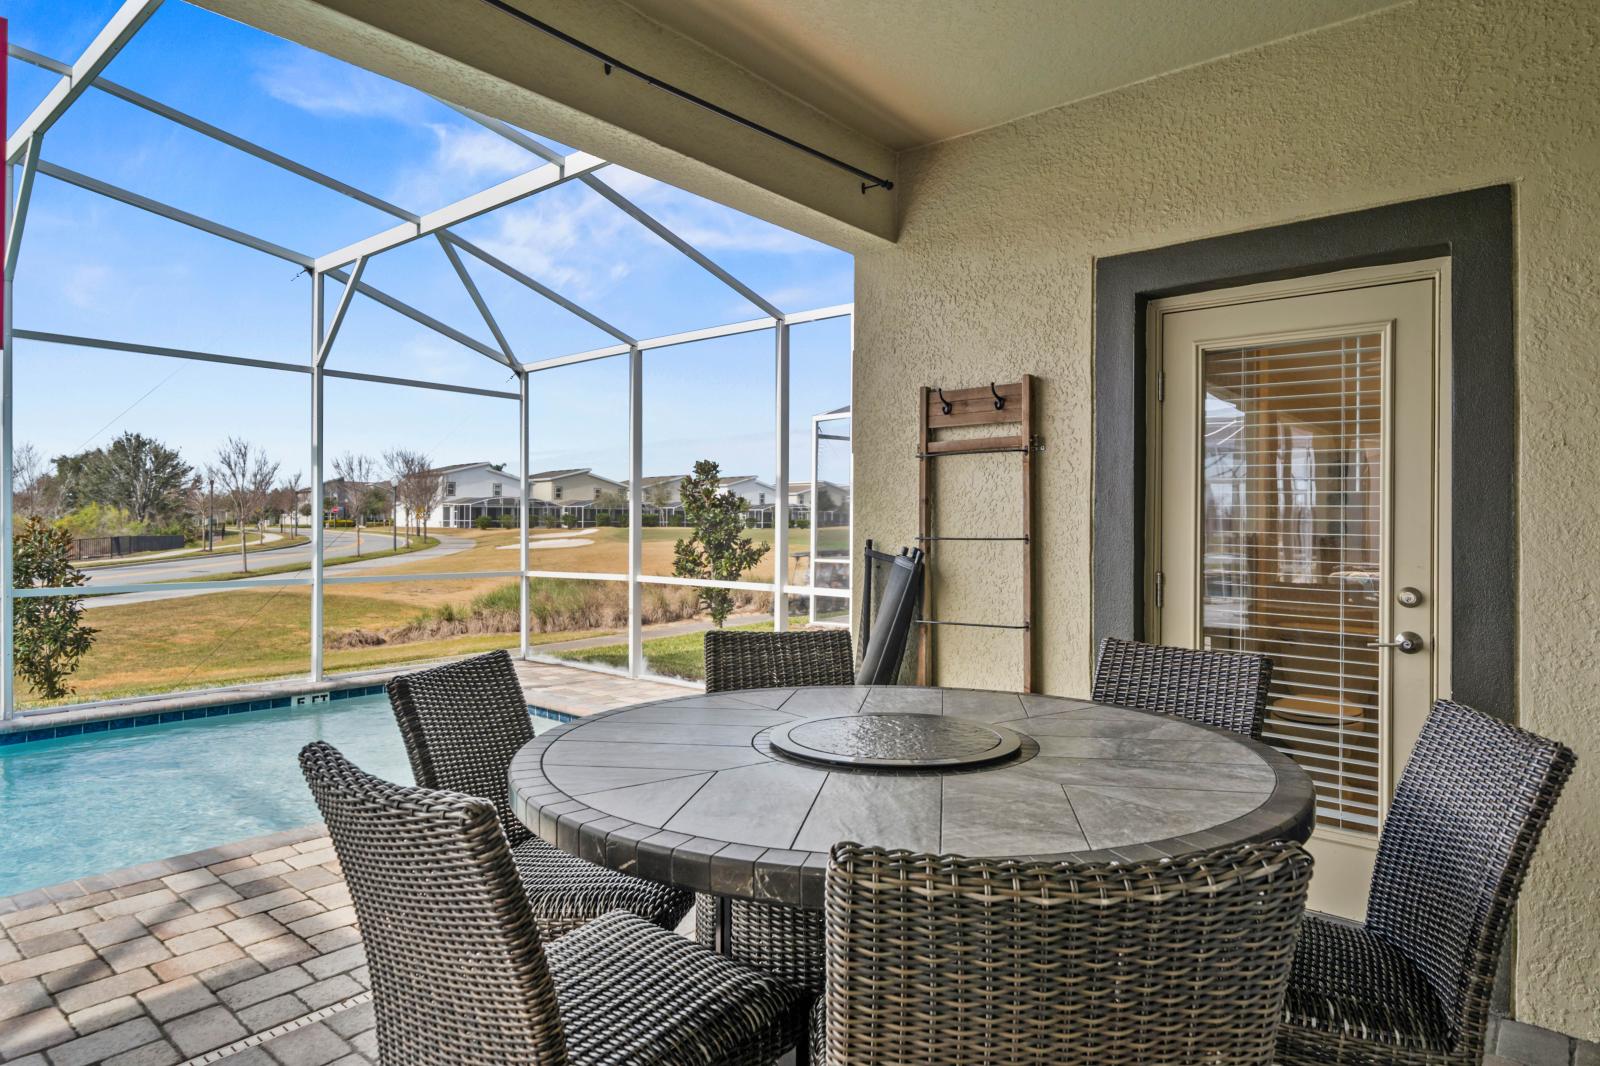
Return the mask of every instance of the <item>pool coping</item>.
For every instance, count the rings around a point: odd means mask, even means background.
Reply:
[[[386,693],[384,685],[367,685],[335,690],[221,704],[200,706],[59,724],[17,728],[20,722],[4,723],[7,728],[0,729],[0,748],[48,740],[251,712],[306,706]],[[575,721],[580,715],[528,703],[529,715],[559,723]]]
[[[160,695],[69,706],[58,711],[36,710],[0,722],[0,746],[262,710],[283,709],[304,703],[342,700],[383,693],[389,679],[455,660],[439,659],[388,669],[343,675],[314,682],[304,677],[168,695]],[[530,714],[564,722],[583,713],[574,709],[530,705]]]
[[[22,892],[0,898],[0,914],[7,914],[49,903],[59,903],[111,891],[131,885],[247,856],[258,852],[300,843],[326,835],[326,826],[320,822],[234,841],[179,855],[150,861]]]

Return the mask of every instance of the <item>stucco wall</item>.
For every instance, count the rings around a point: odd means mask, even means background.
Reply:
[[[1590,0],[1537,0],[1484,4],[1423,1],[908,154],[900,160],[903,231],[898,246],[858,254],[855,384],[856,532],[883,545],[910,543],[915,530],[915,387],[921,383],[961,386],[1039,374],[1044,452],[1038,463],[1040,681],[1046,692],[1082,694],[1089,674],[1092,275],[1095,257],[1494,183],[1516,184],[1518,260],[1520,714],[1523,725],[1571,744],[1580,761],[1524,894],[1516,959],[1517,1016],[1592,1040],[1600,1037],[1600,911],[1592,886],[1600,861],[1600,340],[1600,4]],[[1010,620],[1014,547],[988,544],[947,560],[938,600],[941,616]],[[941,522],[947,534],[1013,519],[1016,495],[999,459],[943,468]],[[1017,684],[1016,639],[1009,634],[949,633],[943,637],[939,679],[950,684]]]

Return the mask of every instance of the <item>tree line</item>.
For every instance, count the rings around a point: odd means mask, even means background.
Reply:
[[[191,463],[177,449],[144,434],[127,430],[106,445],[46,459],[34,445],[18,444],[13,457],[13,510],[20,520],[35,517],[75,538],[152,534],[180,535],[190,542],[200,541],[215,516],[238,527],[242,568],[248,569],[247,526],[291,521],[297,535],[299,520],[314,513],[310,501],[302,502],[305,487],[300,470],[288,472],[261,445],[240,437],[228,437],[205,463]],[[345,491],[357,486],[360,498],[354,501],[330,495],[322,502],[325,513],[340,505],[359,518],[384,520],[396,510],[425,535],[429,515],[443,488],[427,454],[407,449],[385,451],[381,461],[350,452],[333,460],[333,472]]]

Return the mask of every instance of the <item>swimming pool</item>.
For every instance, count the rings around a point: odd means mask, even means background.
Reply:
[[[0,896],[315,822],[320,818],[298,768],[299,748],[314,740],[329,741],[370,774],[409,784],[413,778],[385,695],[368,696],[0,746]],[[555,726],[555,720],[535,716],[535,731]]]

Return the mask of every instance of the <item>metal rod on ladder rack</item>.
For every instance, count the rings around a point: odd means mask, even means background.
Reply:
[[[916,624],[930,626],[948,626],[1013,630],[1027,630],[1032,627],[1028,624],[1007,624],[972,622],[948,620],[917,619]]]
[[[1017,542],[1028,543],[1031,539],[1027,536],[955,536],[929,535],[914,538],[919,541],[965,541],[988,542]]]

